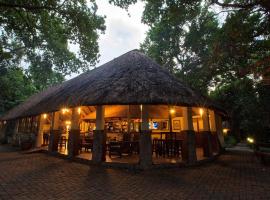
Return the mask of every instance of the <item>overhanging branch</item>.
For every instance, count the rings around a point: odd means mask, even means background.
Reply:
[[[212,3],[215,4],[216,4],[222,7],[238,8],[241,9],[250,9],[259,4],[255,2],[246,4],[232,3],[222,3],[217,0],[212,0]]]
[[[21,8],[28,10],[39,10],[43,9],[52,10],[56,9],[54,7],[46,6],[36,6],[32,5],[20,4],[12,4],[8,3],[0,2],[0,7],[11,8],[19,8],[23,9]]]

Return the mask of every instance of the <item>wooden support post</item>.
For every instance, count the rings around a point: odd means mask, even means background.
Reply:
[[[218,140],[217,130],[216,123],[216,118],[214,110],[210,110],[209,112],[210,120],[210,128],[212,140],[212,146],[213,152],[219,153],[220,151],[220,144]]]
[[[208,117],[209,113],[208,109],[203,109],[202,117],[203,123],[203,131],[210,131],[210,127],[209,116]]]
[[[220,144],[222,148],[225,148],[225,144],[224,139],[222,127],[222,118],[219,114],[215,113],[215,118],[216,126],[217,136]]]
[[[53,111],[52,116],[51,127],[49,141],[48,150],[50,153],[55,152],[59,151],[58,150],[58,145],[60,134],[59,126],[59,122],[60,112],[58,111],[54,112]]]
[[[68,157],[71,158],[72,158],[79,154],[79,150],[80,134],[80,116],[79,107],[73,107],[71,113],[71,125],[69,133],[68,144]]]
[[[42,146],[43,140],[43,133],[44,123],[45,125],[47,115],[42,114],[39,116],[38,123],[39,121],[37,134],[36,136],[35,147],[38,148]]]
[[[147,169],[151,167],[152,165],[152,145],[151,132],[149,129],[149,121],[148,106],[146,105],[142,105],[141,108],[141,118],[142,122],[141,125],[141,129],[139,143],[140,152],[139,155],[139,163],[141,168],[143,169]]]
[[[106,161],[106,134],[104,130],[105,120],[105,107],[100,105],[98,106],[96,106],[96,130],[94,130],[93,152],[92,159],[92,160],[95,164],[99,164],[105,161]]]
[[[0,136],[0,140],[4,140],[2,141],[6,142],[5,139],[5,134],[7,125],[6,121],[1,121],[1,125]]]
[[[210,128],[211,132],[215,133],[217,131],[216,124],[216,119],[214,110],[210,110],[209,112],[210,118]]]
[[[203,131],[200,133],[203,134],[203,151],[204,157],[212,157],[213,153],[212,146],[212,137],[210,129],[209,114],[209,113],[208,109],[203,109],[202,117],[203,123]]]
[[[182,159],[188,163],[193,163],[197,161],[196,148],[196,139],[195,132],[193,127],[192,116],[192,107],[183,107],[183,129],[182,133],[184,141],[183,140]]]
[[[13,142],[15,138],[16,144],[18,142],[19,145],[21,145],[20,140],[20,135],[18,133],[19,121],[20,120],[16,119],[12,122],[14,122],[14,124],[12,132]]]
[[[173,109],[170,105],[168,108],[169,113],[168,111],[169,119],[169,128],[170,136],[172,136],[173,129],[172,128],[172,111]],[[171,140],[171,137],[170,138]]]
[[[130,105],[128,105],[128,109],[127,118],[127,126],[128,124],[127,132],[129,136],[130,134],[130,120],[131,122],[130,115]]]

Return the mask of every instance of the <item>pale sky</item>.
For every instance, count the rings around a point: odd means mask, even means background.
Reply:
[[[139,1],[135,5],[131,5],[127,12],[126,10],[113,5],[109,4],[109,0],[96,0],[98,7],[97,15],[106,16],[105,21],[106,29],[104,34],[100,34],[100,37],[98,41],[99,45],[99,55],[100,53],[99,62],[95,65],[97,67],[133,49],[139,49],[140,45],[144,40],[148,27],[141,23],[141,19],[144,8],[144,4]],[[80,74],[74,73],[66,77],[67,80],[75,77]],[[78,45],[74,45],[70,44],[75,52],[78,47],[79,49]]]
[[[96,65],[99,66],[123,54],[124,53],[133,49],[138,49],[143,41],[147,30],[147,26],[141,23],[141,19],[142,13],[144,9],[144,4],[141,2],[139,2],[134,5],[130,6],[128,11],[115,6],[108,3],[108,0],[96,0],[98,7],[98,15],[106,15],[105,23],[106,25],[106,29],[105,34],[100,35],[99,43],[100,51],[100,62]],[[128,13],[131,15],[129,17]]]

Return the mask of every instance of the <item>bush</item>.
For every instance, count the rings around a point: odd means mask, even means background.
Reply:
[[[230,135],[226,135],[224,138],[225,143],[226,147],[231,147],[236,145],[237,144],[237,140],[234,136]]]

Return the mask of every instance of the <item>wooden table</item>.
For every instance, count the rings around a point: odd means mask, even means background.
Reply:
[[[111,155],[119,155],[117,156],[121,157],[123,153],[124,154],[132,155],[134,153],[139,153],[139,142],[137,141],[109,141],[107,144],[107,148],[109,152],[109,156],[111,157]]]

